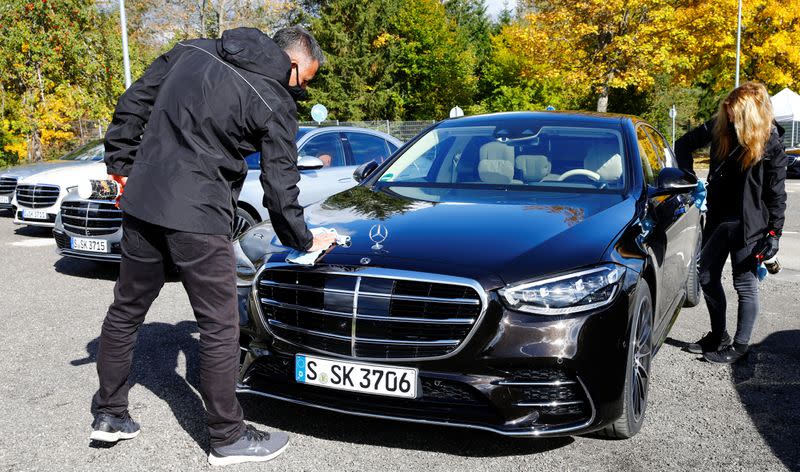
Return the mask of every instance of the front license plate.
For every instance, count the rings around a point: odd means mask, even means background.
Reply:
[[[91,252],[104,253],[108,253],[108,240],[99,239],[71,238],[71,245],[72,249],[86,251]]]
[[[48,220],[46,211],[42,210],[23,210],[22,214],[23,219]]]
[[[11,201],[11,197],[6,195],[2,195],[1,197],[0,195],[0,204],[9,204]]]
[[[356,363],[352,362],[322,358],[298,354],[296,358],[295,369],[295,378],[298,383],[310,384],[328,388],[379,395],[408,398],[417,398],[418,369],[381,365]]]

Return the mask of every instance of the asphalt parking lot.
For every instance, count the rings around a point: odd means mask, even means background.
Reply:
[[[229,467],[233,470],[278,470],[283,471],[448,470],[492,471],[509,470],[800,470],[800,242],[800,181],[790,181],[787,220],[780,256],[785,271],[762,282],[762,314],[756,327],[753,350],[747,360],[733,367],[710,365],[680,350],[683,343],[694,340],[709,330],[705,305],[683,311],[655,361],[646,423],[641,433],[628,441],[610,441],[588,436],[539,440],[509,439],[489,433],[358,418],[252,397],[240,396],[248,421],[266,428],[278,428],[292,433],[290,450],[274,462]],[[187,297],[178,281],[166,284],[142,328],[135,358],[130,411],[143,427],[139,438],[108,448],[91,447],[88,437],[91,423],[90,400],[97,386],[94,361],[99,331],[117,273],[117,266],[59,258],[49,230],[13,226],[9,213],[0,214],[0,320],[0,470],[205,470],[208,444],[201,401],[197,388],[198,336]],[[729,303],[728,320],[735,324],[735,303]],[[725,281],[729,296],[734,297],[729,274]]]

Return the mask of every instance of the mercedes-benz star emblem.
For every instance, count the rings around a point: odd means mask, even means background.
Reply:
[[[360,262],[362,265],[366,265],[370,264],[371,260],[370,258],[366,257],[362,258],[361,258]]]
[[[374,225],[370,228],[369,235],[370,239],[375,243],[372,247],[373,250],[379,250],[383,248],[382,244],[388,236],[388,230],[385,226],[381,225]]]

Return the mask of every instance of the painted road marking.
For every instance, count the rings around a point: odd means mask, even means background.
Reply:
[[[8,244],[12,246],[23,247],[43,247],[55,245],[55,239],[36,239],[34,240],[28,240],[13,242]]]

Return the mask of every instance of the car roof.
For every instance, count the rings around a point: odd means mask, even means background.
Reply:
[[[445,119],[443,122],[456,122],[468,125],[490,125],[499,118],[503,119],[514,118],[522,120],[535,120],[553,122],[567,124],[580,122],[586,124],[594,123],[600,125],[607,125],[617,124],[629,120],[635,122],[643,121],[642,119],[632,115],[583,111],[542,111],[538,112],[524,111],[518,111],[516,112],[504,112]]]

